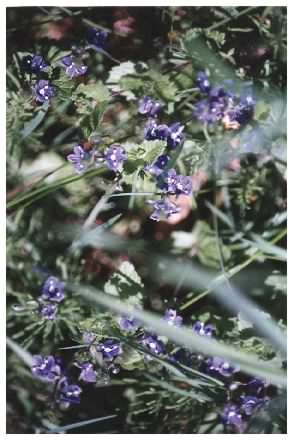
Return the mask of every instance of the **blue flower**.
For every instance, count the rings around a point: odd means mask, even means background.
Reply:
[[[224,117],[224,112],[226,105],[222,100],[218,101],[217,100],[213,100],[209,99],[203,99],[199,101],[194,105],[193,116],[197,118],[201,123],[206,124],[213,124],[220,120]]]
[[[122,316],[119,320],[119,325],[121,328],[122,329],[126,331],[134,331],[138,329],[139,325],[139,321],[136,319],[132,317],[128,316]]]
[[[40,313],[43,318],[50,320],[54,320],[56,316],[58,310],[58,306],[54,304],[44,304],[46,305],[42,305],[40,309]]]
[[[226,113],[229,117],[230,121],[236,121],[240,125],[247,123],[253,117],[255,106],[255,101],[253,98],[251,93],[244,92],[240,95],[240,99],[234,97],[234,104],[231,110]]]
[[[167,145],[170,149],[174,149],[176,148],[183,142],[184,138],[183,129],[184,131],[184,125],[183,125],[178,122],[173,124],[169,127],[169,132],[167,138]]]
[[[92,27],[88,29],[86,38],[88,43],[92,46],[97,50],[102,49],[105,47],[106,40],[109,34],[105,31],[100,29],[96,29]]]
[[[238,367],[233,366],[228,362],[226,360],[219,357],[213,357],[205,360],[204,365],[205,370],[209,373],[214,374],[212,373],[217,373],[225,377],[230,377],[235,373],[239,371]]]
[[[153,100],[153,99],[148,96],[145,96],[145,97],[139,100],[139,103],[138,110],[140,114],[148,115],[154,117],[156,117],[162,107],[162,104],[158,101]]]
[[[202,93],[209,93],[210,89],[211,89],[211,85],[209,81],[208,77],[205,72],[201,71],[197,73],[196,84],[198,88],[199,88]]]
[[[79,380],[90,383],[95,383],[97,379],[97,373],[94,369],[94,365],[92,363],[88,362],[85,362],[80,365],[77,366],[82,369],[79,377]]]
[[[158,156],[156,160],[150,165],[145,166],[145,170],[151,174],[155,176],[156,176],[160,175],[163,171],[163,170],[167,165],[171,157],[166,154],[161,154],[163,155]]]
[[[149,119],[146,124],[144,130],[144,136],[146,140],[167,140],[167,139],[169,135],[169,127],[165,124],[160,124],[158,125],[155,120],[151,119]]]
[[[111,170],[116,171],[122,166],[123,162],[127,159],[127,155],[124,148],[120,145],[118,144],[114,144],[112,145],[106,149],[104,156],[107,165]]]
[[[61,374],[61,370],[60,363],[52,356],[48,356],[44,357],[40,355],[34,355],[33,358],[33,364],[31,369],[33,374],[41,380],[49,382],[53,382],[60,378]]]
[[[65,71],[66,75],[70,77],[71,79],[85,74],[87,71],[87,66],[83,64],[79,64],[75,62],[73,56],[66,56],[61,59],[62,64],[65,66]]]
[[[162,218],[168,218],[172,215],[177,213],[180,212],[180,208],[174,203],[168,200],[168,198],[163,198],[161,199],[156,201],[150,200],[146,203],[153,205],[154,210],[150,216],[150,219],[157,221],[158,221]]]
[[[254,377],[256,378],[253,378],[245,385],[247,390],[249,390],[249,393],[258,395],[262,393],[267,386],[268,384],[262,379],[258,378]]]
[[[163,318],[168,324],[174,326],[179,327],[182,325],[183,319],[181,316],[177,315],[177,314],[176,310],[170,309],[168,309],[165,313],[165,314]]]
[[[24,58],[23,61],[24,70],[30,73],[38,73],[46,69],[48,66],[45,62],[43,57],[39,55],[32,55],[34,56],[29,55]]]
[[[64,283],[59,280],[58,278],[51,276],[45,281],[45,282],[42,288],[42,293],[41,297],[46,300],[56,302],[62,302],[65,296],[64,293]]]
[[[161,174],[158,179],[158,184],[161,189],[166,192],[172,194],[180,195],[181,194],[190,195],[192,191],[192,181],[189,176],[177,175],[175,169],[171,169]]]
[[[92,156],[90,152],[85,151],[82,145],[79,144],[74,147],[73,152],[67,156],[67,160],[72,163],[75,169],[78,173],[82,173],[86,171],[88,167],[88,163],[87,163],[91,158]]]
[[[122,353],[122,348],[120,342],[117,342],[111,339],[108,339],[98,344],[97,348],[102,354],[104,359],[111,361]]]
[[[230,426],[240,433],[243,433],[246,427],[246,424],[240,412],[240,408],[236,405],[230,403],[225,406],[223,411],[221,415],[221,419],[224,425],[226,425]]]
[[[259,398],[255,396],[249,395],[245,395],[247,396],[240,396],[241,407],[240,405],[240,407],[244,414],[248,416],[252,415],[253,413],[265,404],[265,400],[261,398]]]
[[[157,355],[162,354],[165,350],[164,344],[160,341],[156,335],[144,335],[140,340],[141,344],[153,353]]]
[[[68,379],[68,378],[64,376],[59,382],[58,385],[58,396],[57,401],[62,402],[70,404],[79,404],[80,402],[80,395],[82,391],[82,390],[78,385],[74,384],[69,384]]]
[[[40,103],[43,103],[47,101],[56,94],[55,87],[49,84],[49,81],[45,80],[39,80],[35,85],[33,89],[35,96],[36,100]]]
[[[209,324],[204,324],[204,323],[200,321],[196,321],[193,326],[192,328],[198,335],[202,336],[206,336],[210,337],[212,336],[214,331],[215,331],[215,327],[213,325]]]

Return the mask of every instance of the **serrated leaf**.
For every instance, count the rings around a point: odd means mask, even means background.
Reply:
[[[136,74],[135,65],[135,64],[129,61],[125,62],[124,62],[117,66],[114,66],[111,70],[107,81],[105,82],[108,84],[117,84],[124,76]]]
[[[144,362],[144,358],[143,354],[142,354],[130,346],[124,345],[122,354],[120,355],[118,361],[117,359],[117,363],[119,363],[123,369],[130,371],[137,369],[141,370],[145,368]]]
[[[133,265],[130,262],[126,261],[119,266],[119,271],[115,272],[106,283],[104,287],[105,292],[110,295],[116,296],[126,300],[130,304],[141,304],[143,296],[143,284],[140,277],[137,273]]]
[[[150,71],[149,75],[154,82],[154,88],[160,97],[167,101],[176,101],[176,95],[178,91],[178,89],[176,85],[172,80],[171,82],[169,75],[164,75],[156,71]]]
[[[101,82],[96,82],[98,83],[90,84],[80,84],[77,88],[74,93],[74,96],[82,95],[88,98],[94,99],[96,101],[100,103],[100,102],[104,102],[109,101],[110,97],[110,94],[108,88]]]
[[[143,87],[144,83],[143,79],[141,78],[137,78],[128,76],[124,76],[119,82],[119,83],[122,89],[127,90],[138,90]]]
[[[63,72],[60,75],[60,76],[58,79],[54,80],[54,85],[61,91],[63,95],[70,97],[71,95],[74,84],[72,80]]]
[[[156,158],[158,156],[163,153],[163,152],[166,147],[166,145],[164,141],[156,140],[152,141],[145,141],[141,144],[141,148],[142,148],[146,151],[143,155],[144,160],[149,164],[153,162]]]

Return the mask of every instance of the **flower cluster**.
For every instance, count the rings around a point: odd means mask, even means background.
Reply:
[[[169,126],[165,124],[157,124],[157,121],[153,119],[149,119],[146,124],[144,130],[144,136],[146,140],[159,140],[166,141],[167,147],[171,150],[176,149],[184,140],[184,136],[183,131],[185,126],[178,122],[173,124]]]
[[[57,403],[63,404],[63,406],[67,407],[71,404],[76,404],[80,403],[80,396],[82,389],[78,385],[74,384],[70,384],[68,377],[64,373],[62,366],[61,361],[53,356],[48,356],[34,355],[33,358],[33,364],[31,368],[33,375],[42,381],[47,382],[53,383],[55,386],[55,398]]]
[[[225,129],[239,129],[241,125],[247,123],[252,117],[254,112],[255,102],[250,90],[244,91],[240,96],[228,90],[221,86],[212,86],[207,75],[203,72],[199,72],[196,79],[196,85],[204,97],[195,104],[193,114],[197,120],[206,125],[214,124],[220,121],[223,123]]]
[[[238,383],[232,383],[229,388],[228,401],[224,407],[220,417],[223,424],[233,432],[242,433],[245,431],[249,418],[262,407],[269,402],[269,398],[267,394],[268,385],[262,380],[258,378],[253,378],[244,384]]]
[[[88,170],[89,166],[93,164],[97,167],[103,165],[115,172],[119,171],[122,167],[124,162],[127,158],[126,152],[123,146],[119,144],[113,144],[108,147],[103,151],[96,151],[93,147],[89,150],[85,149],[84,145],[78,144],[73,148],[73,152],[67,156],[67,160],[72,163],[77,173],[82,173]]]
[[[65,298],[64,289],[64,283],[54,276],[49,276],[42,286],[42,293],[38,299],[39,305],[39,311],[41,316],[46,319],[51,320],[55,318],[58,311],[58,304],[62,302]]]
[[[163,106],[160,102],[154,100],[148,96],[144,96],[139,102],[138,110],[140,114],[151,116],[147,121],[144,128],[144,138],[149,141],[156,140],[160,140],[166,142],[166,151],[159,155],[152,163],[145,166],[145,170],[154,178],[158,187],[162,192],[161,199],[157,200],[149,200],[148,204],[152,205],[154,210],[150,216],[152,220],[158,221],[162,218],[168,218],[172,215],[180,212],[180,209],[174,201],[170,200],[169,196],[174,194],[177,198],[181,194],[190,195],[192,191],[192,182],[190,176],[177,175],[175,169],[171,169],[167,170],[171,158],[170,156],[171,152],[180,146],[184,140],[184,125],[179,122],[174,123],[169,126],[165,124],[161,124],[155,119]]]
[[[59,64],[64,70],[65,74],[71,79],[84,75],[87,72],[88,68],[82,61],[78,55],[82,54],[86,48],[93,48],[96,50],[101,50],[105,45],[107,37],[107,32],[93,28],[89,28],[87,31],[86,40],[89,45],[84,48],[79,48],[72,47],[71,54],[64,56],[51,65],[46,62],[42,56],[37,54],[25,56],[22,60],[22,66],[23,70],[31,75],[35,75],[36,77],[32,88],[33,94],[37,103],[42,104],[51,101],[49,100],[57,94],[57,88],[50,81],[56,74]],[[54,75],[49,76],[51,71]]]
[[[176,364],[180,364],[197,369],[210,376],[218,378],[224,383],[226,390],[226,402],[219,416],[222,423],[232,432],[243,433],[246,429],[249,418],[269,401],[267,391],[269,384],[259,378],[246,378],[246,382],[237,380],[243,377],[238,367],[219,357],[206,357],[200,353],[192,353],[183,347],[177,347],[150,329],[144,329],[135,318],[128,316],[121,316],[118,321],[122,331],[131,331],[137,342],[145,350],[144,360],[149,363],[155,357],[161,357]],[[82,353],[82,360],[73,364],[80,370],[78,378],[82,383],[93,384],[110,377],[110,373],[115,374],[119,373],[120,369],[121,356],[124,350],[122,344],[118,339],[106,338],[99,340],[98,336],[90,332],[85,332],[82,337],[82,341],[89,347]],[[60,359],[50,356],[44,356],[39,355],[33,357],[32,373],[44,382],[54,383],[56,392],[55,397],[57,403],[67,406],[79,403],[82,390],[79,385],[70,383],[69,379],[64,372]],[[47,298],[50,297],[58,302],[63,295],[59,284],[50,277],[45,283],[43,291]],[[198,336],[211,338],[216,330],[214,325],[197,320],[191,328]],[[182,327],[183,319],[175,309],[167,309],[162,319],[170,325],[176,327]]]

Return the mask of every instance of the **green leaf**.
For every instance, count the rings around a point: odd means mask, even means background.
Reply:
[[[131,347],[126,345],[124,345],[123,350],[123,352],[119,357],[117,361],[121,366],[124,369],[130,371],[137,369],[141,370],[145,369],[144,358],[143,354]]]
[[[143,284],[140,277],[137,273],[133,265],[129,262],[125,260],[120,266],[118,271],[114,273],[111,277],[106,283],[104,287],[105,292],[110,295],[116,296],[126,300],[130,304],[141,304],[143,297]]]
[[[119,83],[120,79],[128,75],[132,75],[136,74],[135,65],[133,62],[127,61],[128,62],[124,62],[117,66],[114,66],[110,71],[110,73],[107,81],[105,81],[109,84],[115,84]]]
[[[109,101],[110,97],[110,94],[108,89],[101,81],[93,84],[80,84],[75,91],[73,95],[73,99],[77,96],[83,95],[87,98],[90,98],[94,100],[99,103],[102,102]]]
[[[197,255],[202,264],[206,266],[216,268],[220,268],[220,258],[217,251],[217,240],[216,236],[214,232],[206,222],[202,221],[198,221],[195,228],[194,232],[196,237],[196,243]],[[224,261],[228,261],[231,256],[231,250],[226,246],[222,244],[222,252]]]
[[[128,76],[124,76],[119,82],[120,85],[122,89],[127,90],[135,91],[140,89],[143,88],[144,84],[144,82],[142,78],[137,78]]]
[[[254,119],[258,120],[263,119],[265,119],[268,114],[269,114],[270,110],[269,106],[268,105],[265,101],[261,100],[259,100],[256,102],[254,114]]]
[[[60,75],[60,76],[58,79],[54,80],[54,85],[60,90],[63,95],[67,97],[71,97],[72,91],[74,84],[74,83],[63,71]]]
[[[172,81],[170,80],[170,76],[165,74],[165,75],[162,74],[156,71],[150,71],[149,75],[154,82],[154,88],[158,94],[161,98],[167,101],[176,101],[176,95],[178,91],[176,84]]]
[[[49,107],[49,103],[47,100],[37,112],[35,116],[27,123],[25,125],[23,129],[20,133],[20,134],[23,140],[24,139],[31,135],[34,130],[39,126],[45,117]]]

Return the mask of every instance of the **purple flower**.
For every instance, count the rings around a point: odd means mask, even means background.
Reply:
[[[167,146],[172,149],[174,149],[180,145],[183,142],[184,138],[183,129],[184,131],[184,125],[182,125],[178,122],[173,124],[169,127],[169,133],[167,139]]]
[[[209,81],[208,77],[205,72],[201,71],[197,73],[196,84],[198,88],[199,88],[202,93],[209,93],[210,89],[211,89],[211,85]]]
[[[91,158],[91,153],[85,151],[82,145],[78,144],[78,145],[74,147],[73,152],[67,156],[67,160],[72,163],[75,169],[78,173],[82,173],[86,171],[88,165],[83,162],[89,161]]]
[[[34,355],[33,358],[33,364],[31,369],[33,374],[41,380],[49,382],[53,382],[60,378],[61,374],[61,370],[60,365],[53,356],[48,356],[44,357],[40,355]]]
[[[81,368],[81,372],[79,378],[79,380],[81,380],[85,382],[93,383],[96,382],[97,377],[97,373],[94,369],[94,365],[93,364],[89,362],[85,362],[78,367]]]
[[[144,130],[144,136],[146,140],[167,140],[167,139],[169,135],[169,127],[165,124],[161,124],[157,125],[156,121],[152,119],[149,119],[146,124]]]
[[[119,324],[120,328],[126,331],[136,331],[139,326],[139,321],[136,319],[132,317],[128,316],[122,316],[119,320]]]
[[[216,87],[212,87],[209,93],[209,96],[212,101],[220,101],[224,99],[222,98],[226,98],[231,95],[221,86],[214,86]]]
[[[231,404],[230,403],[225,406],[222,414],[221,415],[221,419],[224,425],[226,425],[230,426],[240,433],[243,433],[246,427],[246,424],[243,419],[241,414],[240,413],[240,409],[237,405]]]
[[[127,155],[124,148],[120,145],[118,144],[114,144],[112,145],[106,149],[104,157],[107,165],[111,170],[116,171],[122,166],[123,162],[127,159]]]
[[[176,172],[175,169],[171,169],[164,173],[162,174],[158,182],[159,186],[165,191],[172,194],[176,194],[177,190],[177,181],[178,177]]]
[[[58,306],[54,304],[46,304],[41,307],[40,312],[41,316],[49,320],[54,320],[56,316],[58,310]]]
[[[64,293],[64,283],[59,280],[58,278],[51,276],[45,281],[45,282],[42,288],[42,299],[55,302],[62,302],[65,296]]]
[[[159,340],[157,336],[153,335],[145,335],[140,339],[141,344],[153,353],[157,355],[162,354],[165,350],[164,344]]]
[[[156,160],[150,165],[147,165],[145,168],[146,171],[155,176],[157,176],[161,174],[168,163],[170,159],[169,155],[163,154],[159,156],[158,156]]]
[[[97,50],[102,49],[105,47],[106,40],[109,34],[105,31],[100,29],[96,29],[92,27],[88,29],[86,38],[88,43],[92,46]]]
[[[180,316],[178,316],[176,310],[170,309],[168,309],[165,313],[164,317],[163,318],[168,324],[173,326],[180,327],[182,324],[183,318]]]
[[[167,172],[161,174],[158,181],[159,186],[166,192],[173,194],[179,195],[181,194],[190,195],[192,191],[192,181],[189,176],[177,175],[175,169],[171,169]]]
[[[41,103],[48,101],[51,97],[55,96],[55,87],[49,84],[49,81],[45,80],[39,80],[35,85],[33,89],[35,96],[36,100]]]
[[[239,104],[235,105],[228,113],[228,115],[231,121],[235,121],[242,125],[248,122],[252,117],[254,113],[255,103],[252,97],[248,96],[240,100]]]
[[[192,181],[191,177],[187,176],[179,175],[177,177],[176,193],[177,195],[181,194],[190,195],[192,192]]]
[[[30,73],[38,73],[46,69],[48,66],[45,62],[43,57],[39,55],[32,55],[34,56],[28,55],[30,56],[26,56],[23,60],[23,65],[25,70]]]
[[[156,117],[158,113],[161,109],[163,105],[159,102],[154,100],[148,96],[145,96],[145,97],[139,100],[139,104],[138,109],[139,113],[142,114],[148,115],[152,117]]]
[[[204,324],[204,323],[200,321],[196,321],[193,326],[192,328],[197,334],[201,336],[205,336],[212,337],[215,330],[215,328],[213,325],[209,324]]]
[[[98,350],[102,353],[104,359],[110,360],[111,361],[122,353],[122,348],[120,343],[115,341],[111,339],[108,339],[97,345]]]
[[[226,360],[219,357],[213,357],[206,360],[205,361],[205,370],[209,373],[214,374],[212,373],[217,373],[221,375],[221,376],[228,377],[232,376],[234,373],[239,371],[239,368],[233,366],[228,362]]]
[[[62,64],[65,66],[65,71],[66,75],[70,77],[71,79],[85,74],[87,71],[87,66],[83,64],[77,64],[72,56],[66,56],[61,59]]]
[[[220,120],[224,117],[224,111],[227,104],[222,100],[218,101],[209,99],[204,99],[197,102],[194,106],[193,116],[197,118],[201,123],[206,124],[213,124]]]
[[[146,203],[153,205],[154,210],[150,217],[153,220],[158,221],[162,218],[168,218],[173,214],[180,212],[180,208],[174,203],[165,198],[156,201],[150,200]]]
[[[267,385],[268,385],[263,379],[257,378],[252,378],[245,386],[247,387],[245,388],[249,390],[249,393],[258,395],[262,393]]]
[[[80,402],[80,395],[82,391],[82,390],[78,385],[74,384],[69,384],[68,379],[67,377],[63,377],[60,381],[58,385],[58,401],[70,404],[79,404]]]
[[[240,396],[241,407],[240,407],[244,414],[248,416],[252,415],[255,411],[265,404],[265,400],[259,398],[255,396],[248,395],[246,396]]]

